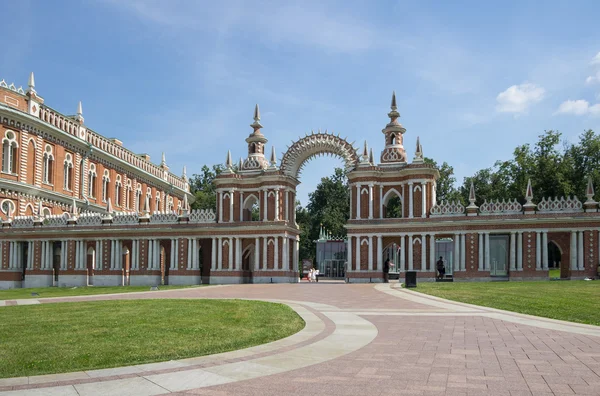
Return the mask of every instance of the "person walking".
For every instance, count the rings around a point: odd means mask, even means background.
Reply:
[[[436,264],[438,273],[438,279],[443,279],[445,275],[445,267],[443,259],[442,255],[441,257],[440,255],[439,259]]]
[[[383,270],[383,282],[385,283],[389,283],[389,274],[390,266],[394,266],[393,265],[388,258],[384,263]]]

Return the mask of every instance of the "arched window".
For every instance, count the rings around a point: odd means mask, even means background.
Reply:
[[[4,214],[8,217],[12,217],[14,215],[16,207],[14,202],[11,200],[7,199],[3,201],[0,207],[1,212]]]
[[[396,189],[393,188],[385,193],[382,200],[383,208],[383,218],[399,218],[403,217],[402,198],[400,194]]]
[[[161,211],[161,207],[160,192],[158,191],[156,191],[155,196],[155,203],[156,211]]]
[[[94,163],[90,164],[90,168],[88,173],[89,175],[88,194],[91,198],[95,198],[96,196],[96,182],[97,178],[96,167]]]
[[[107,202],[108,198],[108,189],[110,180],[109,176],[109,172],[108,170],[104,170],[102,182],[102,200],[103,202]]]
[[[169,196],[168,196],[167,200],[168,206],[167,211],[169,212],[173,212],[174,208],[174,206],[173,197]]]
[[[16,134],[12,131],[6,131],[5,136],[2,142],[3,144],[3,153],[2,168],[2,172],[9,173],[13,174],[17,172],[17,151],[18,145],[16,141]]]
[[[116,206],[121,206],[121,193],[122,189],[121,176],[119,175],[116,176],[115,189],[115,197],[114,201]]]
[[[52,151],[52,146],[46,145],[44,150],[43,163],[43,183],[49,184],[53,184],[53,165],[54,159]]]
[[[71,154],[67,153],[65,157],[64,166],[64,189],[67,190],[71,191],[72,189],[73,175],[73,165],[72,158]]]
[[[126,205],[125,205],[127,209],[131,209],[133,201],[133,195],[132,182],[131,180],[127,180],[126,195]]]
[[[142,209],[142,189],[141,184],[138,184],[136,190],[137,213],[141,213]]]

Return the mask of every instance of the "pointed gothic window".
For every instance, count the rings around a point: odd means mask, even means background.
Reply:
[[[160,192],[158,191],[156,191],[155,198],[155,203],[156,211],[160,212],[161,211],[161,207]]]
[[[17,151],[18,145],[16,141],[16,137],[15,133],[11,131],[7,131],[3,140],[3,149],[2,170],[3,172],[12,174],[17,173],[17,165],[16,161],[17,157]]]
[[[64,166],[63,165],[64,171],[64,189],[70,191],[72,190],[73,174],[73,165],[72,158],[71,154],[67,153],[65,157]]]
[[[91,198],[95,198],[96,196],[96,179],[97,181],[96,167],[94,163],[90,164],[89,175],[88,194]]]
[[[126,205],[125,205],[127,209],[131,209],[133,200],[133,193],[132,186],[132,182],[131,180],[127,180],[126,195]]]
[[[141,184],[138,184],[136,190],[136,198],[137,208],[137,212],[140,213],[142,212],[142,189]]]
[[[45,147],[43,159],[43,182],[47,184],[53,184],[53,167],[54,159],[52,151],[52,147],[50,145],[46,145]]]
[[[122,189],[121,176],[117,174],[116,178],[115,187],[115,197],[114,201],[116,206],[121,206],[121,195]]]
[[[110,179],[108,170],[104,170],[103,178],[102,183],[102,200],[103,202],[107,202],[108,198],[108,191]]]

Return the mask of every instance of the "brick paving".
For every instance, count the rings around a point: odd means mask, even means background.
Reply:
[[[143,293],[47,299],[40,303],[118,299],[161,298],[241,298],[288,301],[303,305],[326,324],[318,335],[294,345],[238,359],[223,360],[200,366],[209,368],[234,361],[257,368],[256,357],[273,356],[295,350],[307,349],[316,355],[324,351],[315,349],[335,333],[334,329],[350,319],[334,319],[341,314],[352,313],[376,328],[376,334],[370,342],[350,352],[319,363],[266,376],[254,375],[251,379],[226,381],[220,385],[204,386],[169,394],[228,395],[506,395],[600,395],[600,328],[542,319],[455,303],[441,302],[437,299],[391,288],[386,285],[351,285],[320,282],[316,284],[282,285],[241,285]],[[72,385],[79,395],[108,394],[105,388],[94,388],[94,384],[110,383],[121,377],[123,381],[148,379],[155,388],[137,386],[131,394],[161,394],[173,389],[152,380],[154,374],[183,375],[192,367],[180,367],[119,376],[53,382],[41,385],[57,391]],[[12,388],[14,394],[27,394],[39,385],[31,383]],[[342,331],[352,331],[354,324],[349,322],[349,327]]]

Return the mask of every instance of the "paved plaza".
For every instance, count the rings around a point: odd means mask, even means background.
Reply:
[[[118,368],[42,376],[0,379],[0,395],[158,395],[165,394],[225,396],[230,395],[430,395],[600,395],[600,327],[576,324],[452,302],[402,289],[396,284],[351,284],[320,282],[316,283],[218,286],[168,291],[0,302],[4,305],[122,299],[163,298],[240,298],[284,302],[294,308],[306,321],[305,329],[290,337],[265,345],[211,356]]]

